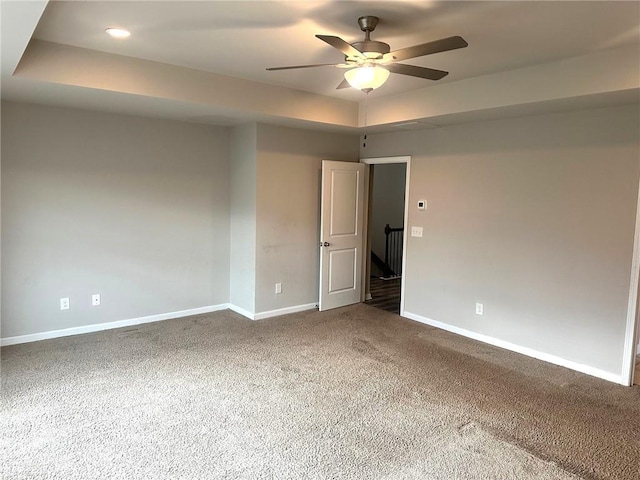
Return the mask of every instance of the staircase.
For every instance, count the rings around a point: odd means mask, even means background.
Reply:
[[[383,279],[390,279],[402,276],[402,255],[404,227],[392,228],[387,224],[384,231],[385,235],[385,251],[384,260],[379,257],[374,251],[371,251],[371,261],[382,273]]]

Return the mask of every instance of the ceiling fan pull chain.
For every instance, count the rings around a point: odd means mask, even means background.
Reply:
[[[368,103],[368,96],[369,92],[367,91],[365,92],[364,113],[364,131],[363,148],[366,148],[367,132],[367,123]]]

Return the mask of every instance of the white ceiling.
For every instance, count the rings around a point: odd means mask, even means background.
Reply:
[[[340,62],[343,54],[316,38],[315,34],[337,35],[349,42],[361,40],[363,35],[356,22],[360,15],[377,15],[381,20],[372,37],[388,43],[396,49],[455,35],[463,36],[469,43],[468,48],[428,56],[404,62],[449,71],[449,75],[441,83],[579,55],[638,41],[638,6],[636,2],[627,2],[612,8],[611,2],[527,2],[505,1],[496,2],[360,1],[235,1],[198,2],[145,1],[141,2],[61,1],[50,2],[34,34],[38,39],[218,73],[328,95],[358,99],[362,94],[351,89],[335,91],[343,71],[332,67],[294,71],[267,72],[265,67]],[[387,85],[377,93],[384,95],[423,87],[431,81],[393,74]],[[107,26],[120,26],[131,30],[132,36],[125,40],[114,40],[103,32]]]
[[[265,67],[342,61],[342,54],[313,36],[317,34],[337,35],[350,42],[363,39],[356,21],[360,15],[379,15],[380,22],[372,37],[390,44],[392,50],[460,34],[469,44],[468,48],[432,55],[404,62],[449,71],[450,75],[438,82],[395,75],[371,96],[380,97],[422,89],[428,85],[447,83],[640,43],[640,2],[550,1],[523,2],[513,1],[418,1],[400,0],[380,2],[362,1],[235,1],[198,2],[184,1],[49,1],[32,36],[36,39],[190,68],[360,102],[364,94],[353,89],[335,90],[343,71],[332,67],[267,73]],[[3,88],[3,97],[24,100],[42,101],[47,94],[47,84],[32,88]],[[50,96],[70,104],[92,96],[83,90],[75,98],[72,90],[51,86]],[[104,29],[111,26],[125,27],[133,33],[129,39],[115,40],[105,34]],[[114,109],[103,91],[88,102],[99,109],[104,96],[104,107]],[[194,116],[216,115],[214,110],[202,111],[194,106]],[[3,27],[3,69],[6,78],[5,51],[6,33]]]

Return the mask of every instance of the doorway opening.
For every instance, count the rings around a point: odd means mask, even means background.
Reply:
[[[369,178],[367,245],[367,266],[366,299],[365,303],[397,314],[401,313],[403,273],[404,264],[406,200],[408,164],[407,157],[396,157],[385,159],[367,159],[364,163],[370,163]]]

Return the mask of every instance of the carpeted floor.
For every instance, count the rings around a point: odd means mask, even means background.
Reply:
[[[640,387],[626,388],[437,330],[363,304],[322,313],[311,311],[254,323],[228,311],[133,327],[3,348],[0,441],[3,479],[402,479],[638,479],[640,470]]]

